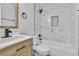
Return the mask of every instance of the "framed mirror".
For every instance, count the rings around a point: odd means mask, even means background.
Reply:
[[[0,3],[0,28],[18,28],[18,4],[16,3]]]

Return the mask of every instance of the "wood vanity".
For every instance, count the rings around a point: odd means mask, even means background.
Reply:
[[[1,49],[0,50],[0,56],[32,56],[32,38],[29,39],[18,43],[17,43],[8,47]]]

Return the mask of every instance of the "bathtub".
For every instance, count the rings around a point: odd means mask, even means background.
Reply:
[[[46,40],[42,40],[42,43],[41,44],[46,46],[46,47],[50,48],[50,52],[51,56],[77,56],[78,55],[76,50],[71,44],[67,43],[61,43],[53,41]],[[33,42],[36,43],[37,43],[34,38]],[[37,41],[38,41],[38,40],[37,39]]]
[[[71,44],[65,43],[61,43],[53,41],[43,40],[41,44],[47,46],[49,49],[50,47],[51,55],[54,56],[77,56],[78,55],[76,50]]]

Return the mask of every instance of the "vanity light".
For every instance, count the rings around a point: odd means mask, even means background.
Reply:
[[[24,12],[22,12],[22,16],[25,20],[27,18],[27,14]]]

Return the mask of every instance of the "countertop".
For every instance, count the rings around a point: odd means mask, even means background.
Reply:
[[[14,36],[7,38],[0,38],[0,49],[2,49],[15,44],[23,41],[28,40],[33,38],[33,36],[23,35],[14,35]],[[20,37],[21,37],[21,38],[20,39]],[[15,38],[16,38],[16,39],[15,40]]]

